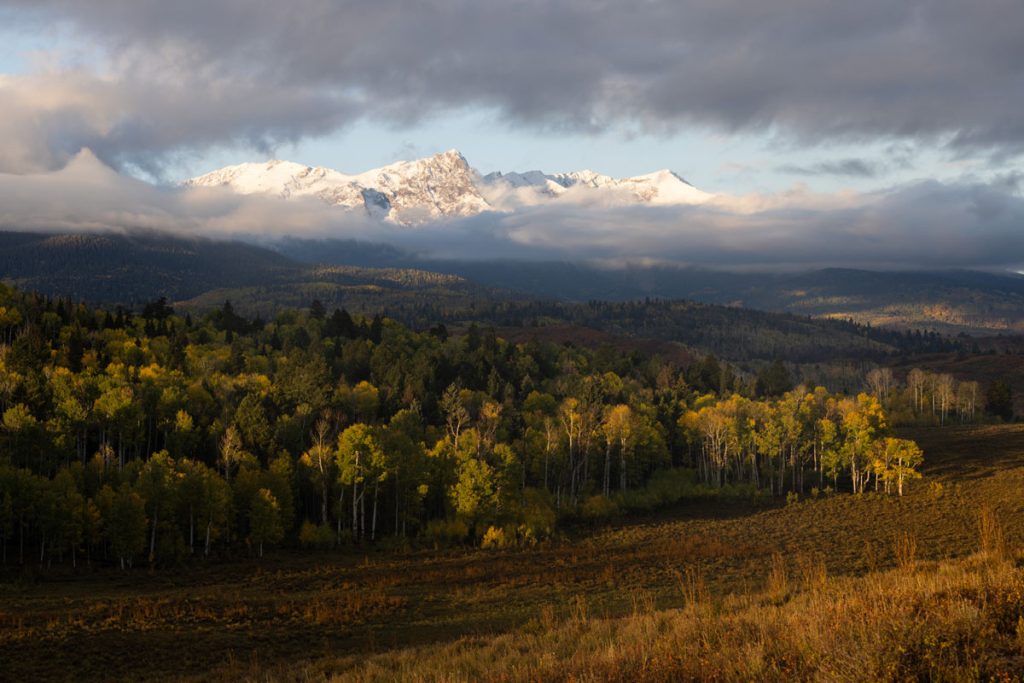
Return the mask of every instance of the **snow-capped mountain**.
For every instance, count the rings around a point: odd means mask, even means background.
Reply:
[[[329,168],[309,167],[286,161],[272,161],[231,166],[185,181],[185,186],[198,187],[226,186],[241,194],[264,193],[286,198],[301,197],[316,197],[327,203],[350,209],[364,209],[373,216],[404,224],[415,224],[443,218],[475,215],[491,208],[475,188],[476,175],[458,151],[451,150],[421,160],[403,161],[356,175],[348,175]]]
[[[620,194],[622,201],[660,205],[687,204],[699,204],[708,200],[713,196],[696,188],[674,172],[665,169],[648,174],[620,179],[587,170],[566,173],[546,174],[540,171],[532,171],[524,173],[491,173],[481,178],[482,185],[488,188],[502,188],[518,190],[528,189],[550,197],[559,197],[571,192],[578,192],[577,196],[582,198],[584,192],[596,190],[608,194]]]
[[[242,194],[267,194],[283,198],[312,197],[349,210],[364,210],[373,217],[405,225],[414,225],[441,219],[472,216],[487,211],[509,211],[522,206],[554,201],[595,200],[620,204],[643,204],[666,205],[703,203],[713,196],[697,189],[673,172],[666,170],[630,178],[618,179],[588,170],[548,175],[540,171],[521,173],[493,173],[483,176],[470,167],[465,158],[455,149],[419,160],[399,162],[352,176],[329,168],[305,166],[287,161],[272,161],[231,166],[185,181],[186,187],[226,187]]]

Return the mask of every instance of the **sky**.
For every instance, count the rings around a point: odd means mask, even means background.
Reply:
[[[201,201],[176,188],[177,181],[232,163],[278,158],[354,172],[457,147],[479,171],[591,169],[621,177],[669,167],[700,188],[731,199],[700,211],[612,214],[600,207],[576,206],[486,219],[394,237],[441,252],[486,234],[487,254],[578,255],[585,258],[671,258],[690,263],[1017,268],[1024,264],[1020,162],[1024,146],[1024,6],[1017,0],[863,0],[857,3],[822,0],[508,0],[499,4],[474,0],[292,0],[0,0],[0,197],[0,225],[91,229],[159,225],[206,231],[213,222],[234,236],[262,230],[252,211],[230,200]],[[306,233],[375,231],[360,220],[282,209],[277,229]],[[106,181],[84,193],[66,186],[92,174]],[[82,203],[45,204],[58,186]]]

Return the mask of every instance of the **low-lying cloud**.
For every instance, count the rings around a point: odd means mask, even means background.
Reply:
[[[777,169],[782,172],[793,175],[810,176],[819,176],[823,175],[862,178],[872,178],[879,174],[880,169],[878,164],[868,160],[855,158],[820,162],[806,166],[790,164],[782,165]]]
[[[223,188],[165,189],[116,173],[85,151],[60,171],[23,175],[0,174],[0,229],[62,232],[142,229],[264,242],[282,237],[354,239],[388,244],[437,259],[538,259],[665,262],[727,268],[848,266],[890,268],[1019,268],[1024,262],[1024,201],[1013,183],[1003,181],[948,183],[926,181],[871,193],[816,194],[798,188],[779,195],[718,196],[702,205],[665,207],[592,204],[578,198],[409,228],[375,222],[358,211],[346,211],[314,200],[286,200],[257,195],[239,195]]]

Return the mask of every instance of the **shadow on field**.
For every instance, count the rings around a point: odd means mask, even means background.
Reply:
[[[781,561],[793,577],[807,566],[819,566],[829,575],[857,575],[898,565],[899,538],[913,538],[918,560],[966,556],[979,548],[978,511],[988,505],[1004,527],[1007,544],[1024,547],[1024,424],[921,430],[902,434],[919,440],[927,455],[923,481],[915,481],[904,498],[876,493],[808,496],[786,506],[782,501],[693,503],[599,527],[576,527],[566,540],[529,549],[490,551],[467,549],[407,550],[368,547],[316,554],[283,550],[263,560],[233,561],[155,571],[81,570],[81,575],[34,570],[34,578],[0,583],[0,680],[135,680],[188,675],[200,680],[214,667],[251,662],[287,666],[317,657],[367,653],[521,628],[585,611],[598,617],[631,614],[639,602],[661,609],[684,605],[688,579],[699,576],[701,590],[714,597],[762,590]]]
[[[1001,471],[1024,467],[1024,424],[1007,424],[1009,425],[953,426],[938,428],[920,428],[901,430],[901,436],[915,440],[925,452],[924,474],[930,476],[962,480],[992,476]]]

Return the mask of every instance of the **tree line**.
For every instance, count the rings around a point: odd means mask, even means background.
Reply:
[[[1014,417],[1013,395],[1012,388],[1007,381],[1000,379],[992,381],[985,390],[976,380],[958,380],[950,373],[932,372],[915,367],[909,370],[902,382],[890,368],[874,368],[866,374],[865,387],[869,393],[878,399],[897,421],[909,424],[934,424],[943,425],[951,423],[967,424],[994,418],[1004,421],[1011,421]]]
[[[848,398],[817,388],[791,387],[779,367],[741,382],[735,368],[709,355],[681,367],[663,358],[609,348],[587,349],[535,341],[514,345],[473,324],[454,335],[441,324],[417,332],[384,317],[356,317],[318,305],[281,313],[269,322],[237,315],[229,303],[200,319],[179,315],[164,301],[152,302],[139,313],[104,310],[0,288],[0,447],[0,542],[4,561],[170,563],[189,557],[241,552],[259,555],[270,545],[330,546],[405,537],[458,542],[500,539],[508,543],[531,543],[552,534],[560,521],[611,505],[627,509],[659,487],[677,498],[698,485],[706,495],[738,486],[768,494],[804,490],[807,477],[860,491],[873,487],[900,494],[921,460],[915,445],[891,437],[879,401],[866,394]]]

